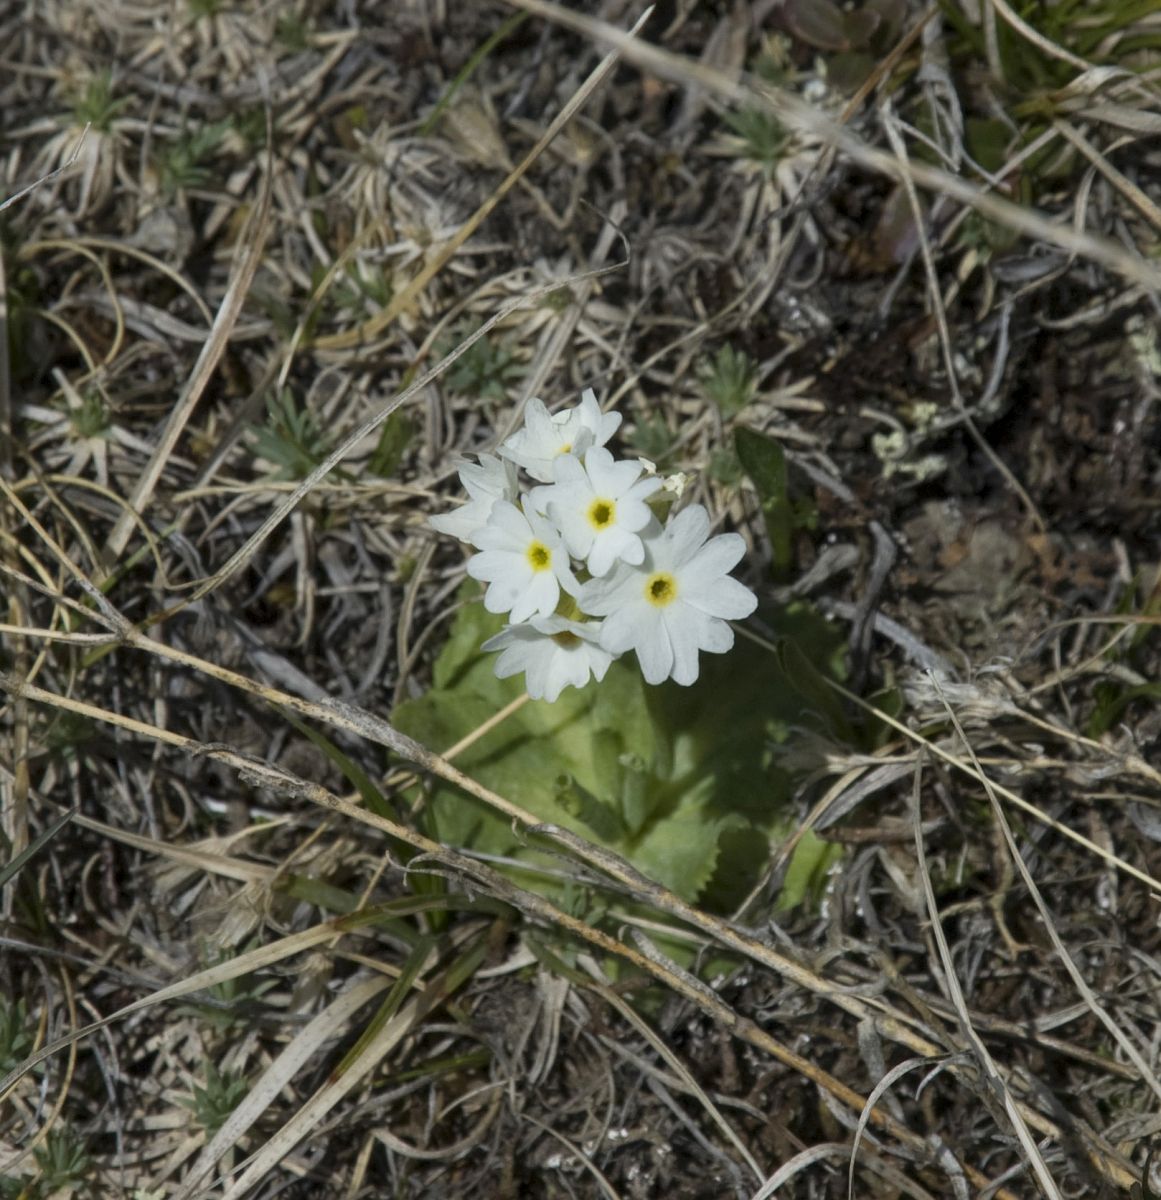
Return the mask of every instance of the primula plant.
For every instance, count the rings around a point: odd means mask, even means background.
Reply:
[[[648,684],[672,680],[687,686],[698,678],[700,652],[725,653],[735,640],[728,622],[751,615],[757,603],[754,593],[728,574],[745,553],[742,537],[732,533],[710,536],[710,519],[704,507],[694,503],[662,522],[673,496],[644,461],[616,460],[606,445],[621,423],[620,414],[602,412],[592,391],[586,390],[579,405],[550,416],[541,400],[529,400],[523,427],[499,446],[499,456],[484,454],[459,472],[469,500],[457,510],[431,519],[432,528],[474,545],[478,552],[467,562],[468,575],[487,585],[483,603],[488,612],[508,616],[505,628],[485,642],[482,649],[501,651],[494,668],[501,678],[523,672],[530,697],[554,702],[564,689],[602,680],[613,660],[632,649]],[[520,469],[537,483],[527,491],[521,488]]]
[[[522,427],[493,453],[460,467],[467,502],[431,520],[431,526],[472,546],[460,607],[434,663],[431,689],[395,707],[392,722],[402,731],[436,750],[469,741],[457,754],[456,766],[525,810],[618,852],[649,877],[720,912],[739,904],[767,865],[769,851],[795,824],[794,775],[781,764],[796,725],[828,726],[833,699],[817,675],[841,670],[842,634],[809,610],[769,609],[765,621],[795,653],[736,648],[729,623],[754,612],[756,596],[728,573],[741,559],[745,543],[736,533],[711,536],[709,515],[699,503],[675,508],[681,477],[663,481],[648,462],[618,460],[610,446],[621,417],[602,412],[591,390],[577,405],[551,416],[540,401],[530,401]],[[578,912],[607,910],[607,920],[620,921],[631,909],[598,889],[578,896],[560,879],[559,860],[519,833],[505,816],[473,802],[453,785],[438,781],[412,798],[428,836],[503,860],[522,884],[552,895]],[[793,905],[824,875],[832,852],[820,841],[802,840],[780,899]],[[501,723],[492,720],[525,691],[537,702],[514,707]]]

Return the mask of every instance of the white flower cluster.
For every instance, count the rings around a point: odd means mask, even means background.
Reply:
[[[727,574],[744,554],[743,538],[733,533],[708,537],[710,521],[704,506],[691,504],[662,524],[647,501],[664,485],[639,462],[615,460],[605,446],[622,421],[618,413],[603,414],[591,389],[584,391],[579,406],[550,415],[540,399],[528,401],[524,426],[499,447],[499,457],[481,453],[479,464],[464,464],[459,473],[469,499],[455,511],[430,519],[431,527],[477,547],[467,566],[468,574],[488,585],[483,602],[489,612],[508,614],[509,625],[482,648],[501,651],[495,667],[499,678],[524,672],[530,697],[555,701],[563,689],[603,678],[612,659],[632,648],[647,682],[655,684],[670,678],[685,686],[697,680],[699,651],[722,653],[732,648],[733,632],[726,621],[747,617],[757,605],[753,592]],[[516,469],[522,469],[541,485],[521,494]]]

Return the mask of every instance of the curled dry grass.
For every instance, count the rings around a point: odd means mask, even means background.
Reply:
[[[823,87],[801,42],[770,37],[767,7],[674,15],[649,41],[589,16],[521,0],[522,20],[503,7],[403,5],[390,24],[354,26],[336,10],[43,3],[2,17],[0,563],[6,864],[0,1056],[6,1069],[0,1172],[13,1195],[1047,1195],[1124,1193],[1139,1177],[1157,1126],[1156,66],[1116,48],[1149,45],[1147,13],[1110,34],[1090,58],[1045,39],[1005,3],[984,6],[989,102],[1003,96],[1006,37],[1072,70],[1047,122],[1002,163],[972,159],[960,91],[952,84],[954,28],[938,11],[908,8],[891,46],[854,97]],[[753,580],[772,600],[808,597],[851,630],[849,707],[870,706],[884,736],[872,754],[801,735],[803,826],[848,848],[820,910],[776,917],[771,904],[792,846],[777,848],[767,884],[728,920],[659,888],[629,865],[559,827],[547,827],[455,769],[455,747],[420,747],[390,724],[392,706],[424,686],[454,606],[463,556],[433,542],[423,519],[448,491],[456,453],[489,447],[531,394],[558,402],[592,384],[624,412],[637,449],[656,448],[752,544]],[[411,770],[454,782],[558,853],[579,882],[638,899],[653,918],[607,929],[517,887],[493,863],[422,836],[399,794]],[[769,555],[755,496],[726,471],[713,470],[738,419],[777,438],[817,511],[819,535],[797,537],[795,573],[779,592],[763,581]],[[753,392],[740,418],[706,402],[706,361],[723,344],[754,362]],[[658,935],[679,936],[720,969],[695,975],[657,950]],[[781,86],[745,72],[757,43],[781,53]],[[752,155],[754,130],[778,130],[778,155]],[[778,123],[741,127],[719,114],[741,108]]]

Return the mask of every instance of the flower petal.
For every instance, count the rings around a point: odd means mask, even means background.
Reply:
[[[471,543],[474,536],[485,525],[494,502],[491,498],[481,497],[469,501],[446,513],[432,516],[428,519],[429,526],[437,532],[454,537],[461,541]]]
[[[531,536],[531,529],[523,512],[510,502],[499,499],[493,505],[486,525],[473,537],[472,542],[480,549],[501,549],[520,550],[526,545]]]
[[[751,590],[734,578],[723,576],[701,585],[695,584],[683,590],[683,599],[689,605],[712,617],[734,620],[749,616],[757,607],[757,598]]]
[[[606,577],[592,579],[583,584],[576,598],[583,612],[596,616],[607,616],[641,601],[641,571],[618,563]]]
[[[598,648],[594,647],[589,656],[589,664],[593,677],[599,682],[603,680],[613,659],[612,655]]]
[[[592,434],[593,444],[603,446],[614,434],[622,422],[622,415],[615,411],[602,413],[593,389],[585,389],[582,393],[579,414],[582,421]]]
[[[710,527],[708,512],[701,504],[691,504],[671,519],[665,530],[666,539],[671,549],[672,561],[675,566],[681,566],[692,558],[705,541]]]
[[[512,605],[510,619],[514,623],[523,622],[535,614],[544,617],[551,616],[559,600],[560,588],[556,575],[549,571],[540,571],[535,573],[526,587],[519,591]]]
[[[702,579],[709,579],[727,574],[741,559],[745,552],[745,543],[742,537],[735,533],[725,533],[713,537],[700,548],[688,562],[687,569]]]
[[[639,563],[643,560],[644,554],[639,537],[622,529],[614,527],[599,534],[594,540],[586,565],[594,577],[604,577],[619,559],[630,564]]]
[[[487,589],[484,596],[484,606],[487,611],[498,614],[508,613],[511,609],[518,596],[517,590],[507,583],[493,582]]]
[[[693,632],[700,650],[709,653],[724,653],[732,649],[735,640],[733,631],[727,622],[685,606],[683,614]]]
[[[546,694],[553,658],[551,651],[545,651],[530,657],[525,673],[525,686],[531,699],[546,698]]]
[[[603,623],[600,632],[600,646],[612,655],[619,655],[634,647],[642,627],[641,613],[623,607],[613,612]]]
[[[495,550],[486,550],[472,556],[467,563],[467,572],[471,577],[484,582],[490,582],[496,579],[511,575],[514,556],[511,551]]]
[[[595,494],[618,498],[631,488],[643,470],[638,463],[630,461],[615,461],[609,451],[600,445],[587,450],[584,459],[584,466]]]
[[[666,624],[663,620],[656,618],[642,623],[635,640],[634,649],[645,680],[651,684],[661,683],[669,676],[674,665],[674,650]],[[694,678],[696,678],[696,648],[694,654]]]
[[[494,665],[494,672],[498,678],[505,678],[526,671],[534,655],[530,652],[532,647],[522,642],[516,642],[507,646],[498,657]],[[489,639],[481,648],[486,650],[495,648],[488,644],[496,639]]]

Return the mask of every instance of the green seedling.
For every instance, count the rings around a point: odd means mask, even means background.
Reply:
[[[171,197],[182,191],[205,186],[212,177],[209,162],[233,127],[231,118],[216,122],[208,123],[195,130],[187,130],[159,150],[157,165],[162,192]]]
[[[82,395],[80,405],[69,412],[69,422],[74,436],[80,440],[91,438],[102,438],[107,437],[112,423],[109,408],[100,392],[94,388],[90,388]]]
[[[717,407],[723,418],[728,419],[742,410],[753,399],[757,378],[757,363],[744,352],[727,343],[721,346],[714,356],[703,361],[699,376],[704,391]]]
[[[190,1097],[179,1098],[179,1102],[192,1113],[197,1123],[210,1138],[217,1132],[248,1092],[249,1085],[243,1073],[232,1070],[219,1071],[213,1063],[207,1061],[205,1069],[205,1082],[201,1086],[193,1084]]]
[[[749,160],[756,164],[768,178],[773,176],[779,164],[785,156],[790,137],[783,125],[771,114],[763,109],[748,108],[723,114],[723,120],[737,140],[738,156]]]
[[[37,1183],[42,1195],[49,1196],[63,1189],[74,1187],[84,1181],[91,1164],[84,1142],[66,1128],[55,1128],[50,1130],[41,1146],[33,1153],[41,1174]]]
[[[34,1044],[34,1038],[25,1002],[21,1000],[13,1001],[0,997],[0,1075],[5,1075],[16,1067],[31,1054]]]
[[[79,126],[89,125],[96,132],[108,132],[118,114],[128,103],[128,97],[114,98],[111,72],[103,69],[91,77],[75,100],[73,110],[73,122]]]
[[[509,387],[523,376],[524,368],[507,348],[485,336],[474,343],[455,363],[447,375],[447,385],[452,391],[500,401],[507,399]],[[471,331],[466,329],[459,332],[457,343],[470,335]],[[446,355],[451,346],[445,345],[443,351]]]
[[[251,427],[251,444],[254,454],[275,466],[274,479],[300,480],[310,473],[328,454],[333,445],[333,435],[322,427],[312,411],[299,403],[291,389],[286,387],[267,396],[267,424]]]

